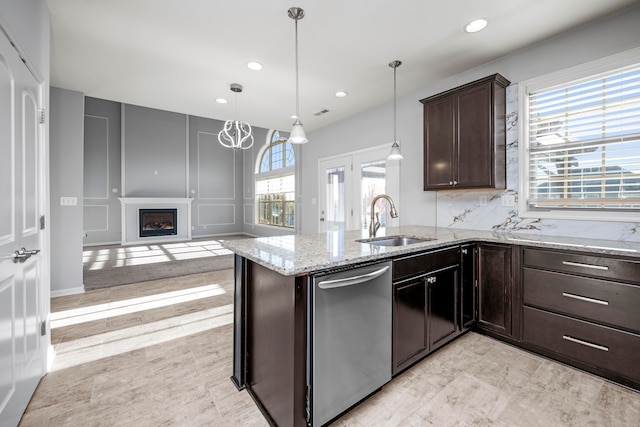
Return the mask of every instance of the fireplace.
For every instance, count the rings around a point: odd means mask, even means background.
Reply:
[[[174,209],[139,209],[139,237],[162,236],[168,236],[177,235],[177,209],[173,208]]]

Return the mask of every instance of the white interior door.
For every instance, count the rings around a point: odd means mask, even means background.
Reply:
[[[41,86],[22,61],[3,33],[0,30],[0,154],[0,240],[0,426],[16,426],[40,379],[46,370],[44,354],[46,340],[40,332],[40,326],[46,311],[42,296],[43,255],[28,252],[41,249],[40,216],[42,212],[42,137],[42,126],[39,122],[39,113],[41,109]]]
[[[362,229],[368,229],[371,215],[371,202],[376,195],[385,194],[390,196],[399,211],[399,162],[386,160],[390,150],[390,145],[385,145],[349,153],[336,157],[328,158],[319,160],[319,206],[320,232]],[[380,200],[376,203],[375,212],[379,212],[382,226],[395,226],[399,225],[399,220],[390,218],[388,214],[389,210],[386,200]]]

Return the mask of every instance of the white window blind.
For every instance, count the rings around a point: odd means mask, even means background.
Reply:
[[[528,94],[528,188],[528,209],[532,210],[627,211],[640,209],[640,63],[565,84],[536,90]]]
[[[295,175],[286,175],[282,176],[264,179],[256,180],[255,184],[256,184],[255,190],[257,195],[279,194],[290,193],[295,193]]]

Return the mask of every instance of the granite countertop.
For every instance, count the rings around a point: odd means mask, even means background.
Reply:
[[[515,244],[535,247],[577,250],[599,254],[615,255],[635,257],[640,261],[640,243],[609,240],[601,240],[488,231],[430,227],[422,226],[403,226],[378,230],[377,237],[401,235],[433,240],[397,247],[384,247],[357,242],[358,239],[368,238],[367,230],[292,235],[231,240],[224,241],[223,246],[239,255],[284,275],[297,275],[364,262],[379,260],[470,242],[480,242]]]

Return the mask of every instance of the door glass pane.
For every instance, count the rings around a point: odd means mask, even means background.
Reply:
[[[371,202],[375,196],[382,194],[386,194],[386,160],[380,160],[361,164],[361,195],[360,199],[362,216],[361,223],[363,229],[368,229],[371,216]],[[385,227],[389,207],[386,200],[377,200],[375,208],[375,212],[379,213],[381,227]]]
[[[339,167],[337,168],[327,169],[327,193],[326,207],[327,211],[325,216],[326,226],[326,231],[344,231],[345,227],[345,167]]]

